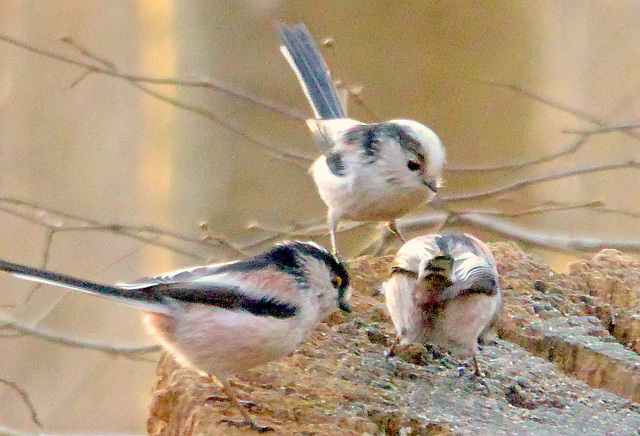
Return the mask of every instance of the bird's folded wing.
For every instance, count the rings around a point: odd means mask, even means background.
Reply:
[[[265,316],[284,319],[295,316],[299,310],[295,304],[258,293],[248,292],[248,289],[230,284],[218,283],[214,281],[203,280],[196,282],[172,283],[154,285],[144,290],[150,292],[162,299],[170,299],[184,303],[201,304],[234,311],[244,311],[257,316]]]

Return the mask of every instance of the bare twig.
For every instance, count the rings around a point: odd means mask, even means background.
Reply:
[[[630,217],[631,218],[640,219],[640,213],[624,210],[614,209],[601,207],[597,207],[599,208],[594,209],[595,212],[607,214],[614,214],[622,216]]]
[[[370,107],[362,97],[363,86],[350,84],[343,78],[342,73],[344,69],[338,52],[336,41],[331,36],[323,40],[321,44],[327,55],[329,55],[334,59],[329,63],[332,65],[330,69],[334,78],[338,78],[334,80],[336,88],[339,90],[339,95],[347,113],[349,113],[348,107],[349,100],[353,101],[365,111],[370,120],[376,121],[380,121],[381,117]]]
[[[530,230],[517,225],[510,221],[494,217],[471,213],[455,213],[449,221],[451,224],[462,225],[496,234],[509,239],[517,240],[553,251],[574,253],[592,253],[607,248],[611,248],[629,252],[640,253],[640,240],[631,240],[627,238],[623,240],[607,239],[602,239],[584,235],[578,236],[568,236]],[[403,228],[418,231],[439,222],[446,217],[446,212],[438,212],[402,221]]]
[[[245,139],[263,148],[266,153],[271,156],[294,164],[300,167],[307,168],[314,160],[306,156],[290,151],[286,151],[268,143],[264,140],[250,135],[243,127],[241,123],[229,120],[224,120],[209,110],[202,107],[185,103],[179,100],[152,90],[138,83],[132,83],[132,85],[149,95],[174,106],[196,114],[217,124]]]
[[[17,383],[0,378],[0,383],[4,384],[12,389],[20,395],[24,404],[26,405],[30,412],[32,422],[38,427],[43,430],[43,426],[39,418],[36,410],[27,392],[18,385]]]
[[[614,132],[631,130],[640,128],[640,124],[629,124],[625,125],[617,126],[594,128],[596,129],[574,130],[564,130],[563,133],[574,134],[589,135],[604,134]]]
[[[507,218],[518,218],[526,216],[540,215],[548,213],[580,209],[591,209],[600,210],[598,208],[604,204],[600,201],[586,202],[588,203],[563,205],[564,204],[555,204],[536,206],[522,211],[514,212],[509,212],[493,210],[465,210],[464,213],[471,213],[483,215]]]
[[[283,105],[227,83],[211,79],[203,80],[186,80],[174,78],[156,78],[124,73],[108,67],[104,68],[58,54],[54,52],[36,47],[0,33],[0,40],[39,55],[84,68],[93,73],[106,75],[122,79],[131,82],[187,87],[195,87],[215,90],[260,106],[294,119],[303,120],[310,118],[308,114]],[[102,59],[86,51],[83,55],[99,61],[100,63],[113,66],[108,60]],[[71,38],[65,37],[62,41],[75,47],[80,48]]]
[[[640,214],[629,211],[602,208],[603,203],[599,200],[577,204],[551,203],[528,208],[521,211],[509,212],[494,210],[469,210],[459,211],[445,210],[443,202],[439,211],[399,220],[399,225],[402,229],[423,231],[427,228],[430,233],[436,232],[444,226],[462,224],[511,238],[554,251],[566,252],[576,255],[585,251],[590,252],[611,243],[611,248],[625,249],[626,246],[631,251],[640,251],[640,242],[629,241],[603,240],[585,236],[565,238],[539,231],[527,230],[499,218],[516,218],[572,210],[582,209],[597,213],[609,213],[636,218],[640,218]],[[278,228],[254,222],[250,227],[270,232],[270,235],[256,243],[255,246],[292,236],[327,236],[329,232],[324,223],[309,225],[294,225]],[[383,227],[381,236],[362,249],[360,254],[366,253],[370,254],[381,250],[394,236]],[[337,232],[343,232],[363,226],[368,223],[347,222],[341,225]],[[564,240],[572,245],[563,247]]]
[[[138,89],[155,98],[179,108],[196,114],[224,127],[225,128],[241,137],[262,147],[269,155],[295,164],[304,167],[308,166],[313,160],[305,156],[289,151],[283,150],[251,135],[247,132],[243,125],[237,122],[223,119],[212,111],[196,105],[188,104],[177,99],[151,89],[143,85],[138,81],[133,80],[117,75],[122,78]],[[91,51],[77,43],[72,38],[66,37],[61,40],[78,50],[84,56],[103,64],[105,68],[97,68],[94,66],[87,66],[88,71],[99,73],[119,73],[115,64],[92,53]]]
[[[83,56],[87,57],[96,61],[102,64],[106,68],[110,71],[115,72],[117,69],[115,64],[108,60],[104,58],[99,57],[91,52],[83,46],[77,43],[70,37],[64,37],[59,39],[62,42],[69,45],[74,48]]]
[[[212,236],[205,240],[198,238],[187,236],[171,231],[150,226],[132,226],[117,224],[92,224],[84,226],[67,226],[56,228],[56,232],[72,232],[95,231],[106,231],[125,236],[133,237],[134,235],[149,234],[170,238],[187,243],[212,247],[221,247],[231,252],[238,257],[247,255],[245,252],[237,248],[222,238]],[[180,252],[180,254],[187,254],[195,257],[194,253],[184,252]],[[146,240],[141,242],[147,242]]]
[[[244,256],[245,253],[223,238],[213,237],[207,240],[203,240],[152,226],[128,226],[117,224],[106,224],[93,219],[82,217],[14,198],[0,197],[0,211],[46,227],[54,233],[69,231],[106,231],[133,239],[147,244],[169,249],[173,251],[202,261],[207,259],[191,251],[181,249],[171,244],[164,243],[153,237],[143,235],[148,234],[157,237],[165,237],[173,240],[207,248],[214,248],[223,249],[228,256],[233,258]],[[6,206],[2,206],[1,203],[28,209],[28,211],[22,211]],[[78,224],[74,225],[63,225],[64,219]]]
[[[123,356],[129,358],[134,358],[143,354],[159,351],[160,345],[114,345],[97,341],[80,340],[66,335],[47,331],[39,327],[35,327],[16,321],[0,320],[4,329],[10,329],[42,339],[49,342],[74,348],[93,350],[103,352],[109,354]]]
[[[489,197],[513,191],[538,184],[585,174],[607,171],[629,168],[640,168],[640,163],[633,161],[628,162],[598,166],[553,174],[541,177],[522,180],[506,186],[482,192],[471,194],[466,194],[447,196],[442,196],[442,201],[448,203]]]
[[[519,212],[507,213],[509,212],[486,210],[466,210],[463,212],[468,212],[486,215],[515,218],[530,215],[534,215],[553,212],[580,209],[584,209],[590,212],[604,214],[612,214],[629,218],[640,219],[640,213],[627,210],[604,208],[604,202],[597,200],[580,204],[564,204],[552,202],[551,204],[538,206]]]
[[[249,134],[240,124],[229,120],[225,120],[210,110],[198,106],[185,103],[179,100],[151,89],[142,85],[142,83],[181,86],[193,86],[206,87],[224,92],[234,97],[243,99],[296,119],[306,119],[308,116],[302,116],[284,108],[278,104],[256,96],[250,93],[232,87],[226,84],[203,81],[195,82],[173,79],[158,79],[121,73],[115,67],[113,63],[95,55],[69,38],[63,38],[62,41],[72,46],[85,56],[106,66],[98,66],[69,58],[47,50],[37,48],[4,35],[0,34],[0,40],[40,55],[85,68],[87,72],[111,76],[124,80],[149,95],[181,109],[194,113],[222,126],[227,129],[264,149],[269,155],[295,164],[304,167],[308,166],[313,160],[309,157],[281,149]],[[87,75],[85,74],[73,82],[72,87],[77,85]]]
[[[45,239],[45,243],[43,249],[41,265],[41,268],[46,269],[50,258],[52,244],[55,230],[51,228],[47,228]],[[29,302],[36,291],[41,287],[42,283],[35,283],[28,294],[25,300],[25,304]]]
[[[587,141],[590,137],[590,135],[587,134],[583,135],[575,142],[561,151],[537,158],[511,164],[484,166],[475,167],[447,164],[445,166],[446,171],[451,172],[476,172],[499,171],[520,169],[524,167],[537,165],[553,161],[565,156],[576,153]]]
[[[379,121],[382,119],[379,114],[377,114],[365,100],[362,95],[364,87],[360,86],[352,86],[347,89],[349,97],[359,106],[365,111],[370,119],[374,121]]]
[[[596,212],[612,213],[640,218],[640,214],[627,211],[600,208],[604,204],[600,200],[578,204],[553,204],[537,206],[517,212],[507,212],[492,210],[454,211],[444,209],[414,217],[404,218],[399,221],[399,226],[405,231],[427,231],[431,233],[446,225],[455,226],[460,225],[489,232],[553,251],[569,253],[574,255],[583,256],[585,252],[594,252],[604,248],[614,248],[634,252],[640,252],[640,241],[602,239],[586,236],[578,236],[572,237],[550,234],[546,232],[526,229],[502,218],[516,218],[533,215],[580,209]],[[328,235],[328,231],[322,223],[306,227],[302,225],[294,225],[287,227],[278,228],[253,223],[252,227],[271,232],[270,236],[260,241],[257,245],[286,237]],[[361,250],[360,254],[366,253],[371,254],[379,251],[396,237],[383,226],[381,236]],[[365,225],[366,223],[349,222],[338,231],[346,231]]]
[[[541,95],[527,89],[520,85],[514,84],[502,83],[497,81],[458,76],[463,79],[475,83],[482,84],[499,88],[508,89],[525,96],[530,99],[541,103],[555,109],[572,115],[583,120],[604,128],[608,128],[608,123],[598,118],[547,97]],[[632,137],[636,139],[640,139],[640,134],[637,134],[628,130],[621,130],[621,132],[628,136]]]
[[[316,222],[305,224],[293,224],[289,226],[274,226],[258,222],[250,223],[248,226],[249,229],[257,229],[283,235],[296,236],[328,236],[330,233],[325,222],[317,221]],[[336,231],[339,232],[347,231],[360,226],[361,223],[344,221],[340,223]]]
[[[74,88],[87,77],[93,73],[89,70],[84,70],[76,79],[72,81],[72,82],[69,86],[70,90]]]

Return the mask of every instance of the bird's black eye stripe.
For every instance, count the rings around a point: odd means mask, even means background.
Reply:
[[[417,162],[413,161],[408,161],[407,164],[407,168],[411,171],[416,171],[421,169],[421,165]]]

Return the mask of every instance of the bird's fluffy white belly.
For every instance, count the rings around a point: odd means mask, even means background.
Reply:
[[[149,314],[145,319],[146,325],[169,349],[179,363],[215,376],[225,376],[236,373],[281,357],[294,351],[297,345],[303,341],[308,331],[300,326],[313,324],[301,322],[296,318],[309,315],[299,314],[294,318],[278,319],[266,317],[258,317],[242,311],[231,311],[223,309],[201,306],[192,306],[179,315],[189,319],[178,324],[183,328],[168,331]],[[175,347],[178,342],[181,348]]]
[[[389,183],[380,177],[368,177],[362,175],[356,178],[349,176],[339,177],[330,172],[322,157],[313,165],[311,170],[320,195],[327,206],[333,210],[338,217],[360,221],[383,221],[395,219],[414,209],[429,198],[429,189],[421,183],[411,186]]]

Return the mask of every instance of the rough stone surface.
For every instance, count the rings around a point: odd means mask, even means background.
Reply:
[[[606,389],[630,400],[640,401],[640,359],[637,352],[640,341],[640,304],[640,260],[613,250],[603,250],[590,260],[571,263],[568,274],[553,273],[542,261],[519,250],[515,244],[497,243],[491,245],[498,263],[505,296],[505,311],[497,323],[500,337],[519,344],[534,354],[555,363],[563,372],[576,377],[593,387]]]
[[[574,262],[566,275],[552,272],[542,261],[521,251],[514,243],[491,244],[499,266],[505,298],[503,312],[495,324],[500,337],[483,346],[478,358],[485,378],[474,377],[472,362],[456,359],[438,349],[417,345],[395,346],[395,332],[387,314],[379,286],[388,273],[390,257],[360,258],[349,264],[354,284],[353,315],[334,314],[319,326],[295,354],[254,369],[235,378],[235,386],[241,399],[257,403],[250,411],[260,423],[275,427],[273,434],[326,435],[640,435],[640,386],[640,359],[636,353],[640,345],[640,260],[606,249],[588,261]],[[218,422],[224,418],[238,418],[238,412],[226,401],[207,400],[213,396],[225,397],[211,380],[179,367],[166,355],[158,365],[158,381],[147,426],[151,435],[231,435],[256,434],[252,430],[232,428]]]

